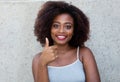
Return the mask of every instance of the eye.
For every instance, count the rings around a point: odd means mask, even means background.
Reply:
[[[71,29],[72,27],[72,25],[68,24],[66,25],[65,26],[66,29]]]
[[[54,28],[58,28],[60,25],[55,23],[51,26]]]

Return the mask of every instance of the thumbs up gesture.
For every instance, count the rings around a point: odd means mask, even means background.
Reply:
[[[51,62],[55,60],[58,56],[57,55],[57,46],[56,45],[50,46],[49,45],[49,41],[47,37],[45,40],[46,41],[45,46],[41,54],[40,58],[40,62],[42,65],[46,65]]]

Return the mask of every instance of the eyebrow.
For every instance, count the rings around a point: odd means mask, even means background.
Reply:
[[[74,24],[70,22],[66,22],[63,24],[69,24],[73,25]],[[55,23],[59,23],[60,25],[60,22],[54,21],[52,22]]]

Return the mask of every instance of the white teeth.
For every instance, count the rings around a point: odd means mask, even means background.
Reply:
[[[66,37],[64,36],[58,36],[58,38],[63,39]]]

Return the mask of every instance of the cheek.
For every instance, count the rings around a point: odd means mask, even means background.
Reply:
[[[68,32],[68,35],[72,37],[73,35],[73,30],[72,30]]]
[[[51,28],[53,29],[51,29],[51,34],[52,34],[56,33],[56,29]]]
[[[72,28],[68,33],[70,34],[68,35],[73,35],[74,31]]]
[[[54,32],[53,28],[52,30],[51,28],[51,34],[55,33]]]
[[[52,39],[54,35],[55,35],[56,31],[57,30],[51,29],[51,35]]]

